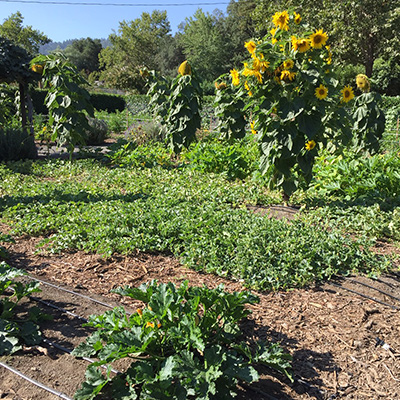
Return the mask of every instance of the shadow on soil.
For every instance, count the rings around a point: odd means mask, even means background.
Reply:
[[[320,371],[333,372],[338,369],[334,361],[331,353],[327,352],[321,353],[306,349],[298,349],[298,341],[294,338],[286,335],[267,326],[259,326],[252,320],[247,320],[240,326],[247,337],[251,338],[255,341],[279,343],[287,353],[292,353],[292,370],[294,381],[293,383],[282,374],[268,367],[261,367],[259,371],[261,379],[252,385],[244,388],[246,390],[238,396],[239,400],[251,399],[268,400],[289,400],[293,398],[285,393],[284,387],[288,386],[298,394],[303,394],[307,393],[308,397],[320,400],[326,399],[326,391],[321,388],[325,385],[320,377]]]

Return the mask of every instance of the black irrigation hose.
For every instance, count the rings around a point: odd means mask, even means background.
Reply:
[[[65,308],[60,307],[48,302],[33,296],[29,296],[29,300],[30,299],[45,305],[49,307],[63,312],[73,317],[81,320],[86,323],[88,322],[88,319],[85,318],[80,316],[79,315],[64,309]]]
[[[374,286],[367,284],[363,282],[360,282],[356,280],[350,278],[346,278],[347,281],[361,285],[374,290],[380,293],[398,301],[400,301],[400,298],[399,298],[388,293],[378,288],[375,288]]]
[[[19,376],[29,382],[50,393],[51,393],[56,396],[66,400],[73,400],[73,399],[62,393],[43,384],[31,378],[24,374],[20,371],[15,369],[7,364],[0,362],[0,366],[1,366],[6,369]]]
[[[60,345],[45,338],[43,338],[43,343],[44,343],[61,351],[65,353],[69,354],[73,353],[71,352],[73,351]],[[96,361],[88,357],[83,357],[77,357],[82,359],[87,362],[92,363]],[[121,372],[117,370],[113,369],[110,371],[116,374],[121,374]],[[106,369],[107,367],[108,366],[102,365],[101,366],[102,368]]]
[[[379,300],[356,291],[342,286],[332,282],[328,282],[328,284],[342,289],[368,299],[380,304],[384,305],[393,309],[400,310],[400,307],[394,306],[387,303]]]
[[[57,285],[55,285],[46,281],[41,280],[33,276],[29,275],[27,275],[27,277],[40,283],[71,294],[81,297],[86,299],[104,306],[112,309],[115,307],[111,305],[95,299],[90,297],[68,289],[66,289]]]

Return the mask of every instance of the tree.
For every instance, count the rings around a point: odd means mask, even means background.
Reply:
[[[256,2],[252,0],[240,0],[236,1],[232,0],[231,1],[227,8],[227,16],[225,22],[227,34],[229,38],[229,41],[232,47],[231,54],[231,61],[232,67],[240,67],[242,62],[247,56],[247,52],[244,46],[245,41],[258,35],[252,15],[256,7]]]
[[[339,63],[343,65],[348,63],[364,65],[366,76],[372,76],[374,61],[381,56],[389,58],[395,54],[400,55],[399,51],[396,47],[400,41],[400,9],[398,5],[398,0],[324,0],[320,2],[310,2],[306,0],[284,0],[272,2],[265,0],[261,0],[254,11],[253,16],[259,29],[270,23],[272,16],[275,12],[290,8],[306,16],[311,26],[326,31],[329,35],[329,42],[334,50]]]
[[[89,38],[76,40],[64,50],[64,54],[76,67],[78,71],[84,70],[88,74],[99,70],[99,55],[102,49],[102,45],[100,39],[93,39]]]
[[[161,44],[170,31],[170,24],[168,20],[166,11],[153,10],[152,14],[144,12],[141,17],[132,21],[122,21],[118,30],[118,34],[114,33],[108,37],[112,44],[112,46],[102,50],[100,54],[100,66],[105,68],[101,75],[101,79],[105,80],[107,84],[118,88],[125,89],[131,88],[141,90],[140,84],[143,85],[143,81],[140,79],[139,70],[144,67],[151,69],[157,69],[156,56]]]
[[[163,75],[171,78],[175,78],[177,74],[177,67],[185,60],[185,56],[183,52],[183,49],[179,42],[178,37],[179,35],[172,36],[167,34],[165,37],[161,39],[160,46],[155,56],[155,62],[157,66],[157,70]]]
[[[49,43],[51,40],[45,35],[39,31],[34,29],[30,26],[23,27],[23,15],[18,11],[8,18],[4,20],[4,22],[0,27],[0,35],[10,40],[17,45],[23,48],[32,55],[36,55],[39,51],[40,46]]]
[[[228,70],[231,65],[232,49],[223,14],[217,10],[212,14],[205,13],[199,8],[192,17],[187,18],[180,28],[181,31],[178,37],[179,42],[187,59],[188,59],[196,72],[203,80],[212,81]]]

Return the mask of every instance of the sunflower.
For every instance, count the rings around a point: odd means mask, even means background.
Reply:
[[[310,38],[311,46],[316,49],[320,49],[325,45],[328,38],[328,35],[321,29],[311,35]]]
[[[240,83],[240,81],[239,72],[235,69],[231,70],[230,69],[230,74],[232,78],[232,83],[234,86],[238,86]]]
[[[317,143],[313,140],[309,140],[311,141],[308,141],[305,145],[306,150],[309,151],[310,151],[315,148],[316,144]]]
[[[250,123],[251,133],[255,135],[256,133],[257,135],[257,131],[254,129],[255,125],[255,121],[251,121]]]
[[[284,81],[293,81],[295,79],[296,73],[288,70],[282,70],[281,72],[280,79]]]
[[[301,15],[295,12],[294,13],[294,21],[296,24],[300,24],[302,18]]]
[[[245,88],[248,92],[248,94],[251,98],[252,94],[252,93],[247,81],[246,81],[244,85]]]
[[[227,86],[225,82],[220,82],[222,83],[215,82],[215,87],[217,90],[221,90],[226,88]]]
[[[244,45],[247,50],[248,50],[250,54],[253,54],[255,52],[256,48],[256,43],[254,41],[250,40],[251,41],[245,42],[245,45]]]
[[[284,30],[288,31],[289,27],[288,23],[289,21],[289,15],[287,11],[286,10],[282,12],[276,12],[273,17],[273,22],[275,26],[281,28],[279,29]]]
[[[369,80],[367,76],[363,74],[358,74],[356,77],[356,81],[357,87],[363,91],[364,92],[369,92],[370,90],[370,84]]]
[[[178,69],[179,74],[183,76],[186,75],[191,75],[191,67],[187,60],[183,62],[182,62]]]
[[[293,68],[294,64],[293,60],[289,59],[288,59],[284,61],[283,64],[284,69],[289,70]]]
[[[263,73],[267,70],[270,64],[271,63],[265,60],[263,55],[261,54],[259,58],[253,55],[252,57],[253,59],[253,67],[254,69]]]
[[[326,48],[328,54],[327,58],[325,60],[328,65],[330,65],[332,62],[332,54],[330,50],[330,46],[328,45],[324,47]]]
[[[291,38],[293,50],[300,52],[298,53],[303,53],[309,50],[310,48],[310,40],[308,39],[303,38],[299,39],[294,36],[291,37]]]
[[[345,86],[341,91],[342,95],[342,101],[346,102],[346,103],[353,99],[354,97],[353,89],[349,86]]]
[[[321,84],[320,85],[315,91],[315,95],[318,99],[322,100],[326,98],[328,94],[328,88]]]

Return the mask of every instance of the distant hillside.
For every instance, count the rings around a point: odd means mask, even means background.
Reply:
[[[74,41],[79,39],[69,39],[62,42],[51,42],[47,44],[41,46],[39,50],[40,54],[42,54],[46,55],[53,51],[58,50],[64,50],[67,46],[71,45]],[[103,48],[107,47],[111,45],[111,42],[107,39],[100,39]]]

